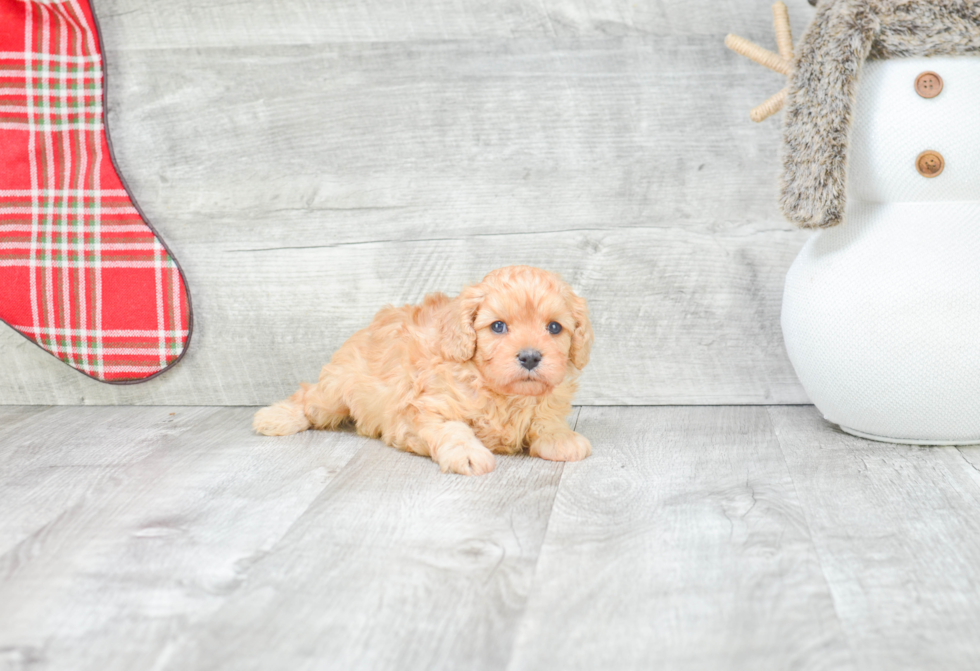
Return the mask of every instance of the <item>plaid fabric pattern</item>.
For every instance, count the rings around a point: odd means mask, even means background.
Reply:
[[[104,128],[102,57],[89,0],[0,0],[0,319],[67,364],[92,377],[107,382],[139,381],[157,374],[177,360],[188,343],[190,324],[188,295],[178,266],[133,204],[113,166]]]

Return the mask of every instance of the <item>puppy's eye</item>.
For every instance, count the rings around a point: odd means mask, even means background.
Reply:
[[[548,324],[547,329],[552,335],[560,334],[563,328],[561,324],[553,321]]]
[[[502,334],[507,332],[507,328],[506,324],[502,321],[496,321],[491,324],[491,330],[495,333]]]

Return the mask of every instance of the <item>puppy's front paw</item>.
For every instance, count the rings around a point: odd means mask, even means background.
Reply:
[[[576,432],[569,431],[554,434],[539,436],[530,446],[530,455],[554,461],[578,461],[584,459],[590,455],[592,450],[590,441],[586,437]]]
[[[440,446],[436,453],[436,460],[442,472],[450,472],[465,475],[482,475],[493,471],[495,467],[495,459],[492,453],[478,441],[470,442],[455,442]]]

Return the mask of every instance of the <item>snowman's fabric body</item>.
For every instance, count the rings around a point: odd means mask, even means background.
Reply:
[[[787,105],[781,205],[786,216],[803,227],[823,228],[808,241],[787,275],[782,321],[787,352],[809,397],[828,419],[854,434],[900,442],[943,444],[980,442],[980,2],[821,0],[814,23],[801,40]],[[944,82],[940,95],[923,98],[915,83],[923,72],[936,72]],[[942,171],[936,176],[916,169],[921,154],[941,157]]]

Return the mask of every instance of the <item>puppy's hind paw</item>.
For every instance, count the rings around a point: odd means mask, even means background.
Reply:
[[[454,443],[441,446],[437,452],[437,461],[443,474],[449,472],[470,476],[487,474],[495,469],[495,457],[487,448],[478,442],[472,443]]]
[[[304,413],[302,406],[286,401],[282,401],[261,409],[254,414],[252,427],[259,434],[270,436],[281,436],[294,434],[309,429],[311,425]]]
[[[568,431],[555,434],[540,436],[530,445],[530,454],[547,460],[558,461],[578,461],[584,459],[590,455],[592,450],[590,441],[578,432]]]

